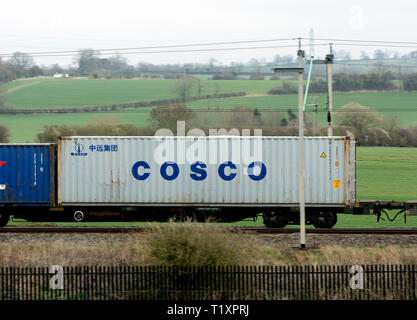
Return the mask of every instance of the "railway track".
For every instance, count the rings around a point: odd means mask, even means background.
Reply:
[[[149,228],[145,227],[87,227],[83,226],[79,227],[63,227],[38,226],[34,227],[6,227],[0,228],[0,233],[134,233],[143,232]],[[344,228],[322,229],[317,229],[307,228],[306,232],[310,234],[383,234],[410,235],[414,234],[417,235],[417,228]],[[298,228],[293,228],[277,229],[261,227],[224,227],[226,228],[239,231],[263,234],[291,234],[300,232]]]

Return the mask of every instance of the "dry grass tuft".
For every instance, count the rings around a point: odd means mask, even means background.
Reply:
[[[140,247],[136,244],[131,245],[129,244],[125,245],[119,244],[115,245],[111,244],[79,245],[68,244],[62,241],[57,241],[53,242],[42,242],[26,244],[8,244],[0,246],[0,266],[39,266],[60,265],[64,266],[97,265],[139,265],[144,264],[145,260]]]
[[[274,265],[355,265],[378,264],[417,264],[417,250],[414,248],[403,248],[392,246],[377,248],[348,247],[338,246],[325,246],[319,249],[313,249],[305,251],[299,251],[295,249],[273,249],[266,247],[263,248],[263,252],[274,260]]]
[[[234,233],[219,226],[208,223],[201,224],[183,223],[172,223],[166,226],[153,225],[150,230],[141,236],[145,256],[148,258],[150,263],[157,265],[200,266],[235,265],[247,264],[253,257],[256,253],[256,247],[239,233]]]

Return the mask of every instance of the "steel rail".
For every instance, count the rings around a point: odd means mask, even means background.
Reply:
[[[149,227],[90,227],[86,226],[72,227],[60,227],[40,226],[20,227],[11,226],[0,228],[0,233],[137,233],[149,230]],[[408,235],[414,234],[417,235],[417,228],[343,228],[323,229],[307,228],[306,232],[310,234],[385,234]],[[301,232],[298,228],[286,228],[282,229],[278,228],[254,227],[223,227],[233,231],[246,232],[262,234],[292,234]]]

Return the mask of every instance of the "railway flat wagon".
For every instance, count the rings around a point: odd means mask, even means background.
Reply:
[[[298,223],[299,181],[299,141],[297,137],[248,137],[226,136],[194,137],[95,137],[76,136],[59,138],[57,148],[57,206],[63,208],[77,220],[99,216],[121,215],[127,219],[165,220],[173,216],[182,217],[190,215],[203,220],[210,216],[226,221],[233,221],[262,214],[266,226],[281,227],[289,223]],[[354,137],[305,137],[306,220],[317,227],[331,227],[336,223],[337,213],[354,206],[356,197],[355,180],[356,147]]]
[[[288,224],[299,224],[299,176],[299,137],[258,137],[236,136],[184,137],[146,137],[72,136],[59,138],[57,144],[0,144],[0,227],[6,225],[11,216],[32,221],[166,221],[170,219],[182,220],[190,216],[200,221],[210,218],[220,221],[237,221],[247,218],[255,218],[262,214],[264,223],[267,227],[283,227]],[[373,214],[380,220],[384,212],[391,222],[404,212],[404,218],[417,207],[417,200],[400,201],[356,200],[356,142],[354,137],[305,137],[305,191],[306,223],[319,228],[329,228],[337,224],[337,213]],[[387,210],[395,210],[394,219],[389,219]]]

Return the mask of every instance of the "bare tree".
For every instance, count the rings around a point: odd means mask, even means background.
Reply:
[[[6,103],[7,91],[3,83],[1,81],[0,83],[0,109],[4,109],[6,107]]]
[[[6,126],[0,125],[0,142],[5,143],[9,142],[9,138],[10,134],[9,130]]]
[[[217,96],[220,92],[220,85],[217,83],[215,83],[214,86],[214,95]]]
[[[128,68],[128,66],[127,59],[119,54],[116,55],[109,58],[110,66],[110,71],[117,73],[121,73],[124,70]]]
[[[399,115],[395,114],[391,114],[389,115],[384,115],[383,118],[382,129],[387,130],[385,131],[391,132],[400,127],[401,123],[401,119],[400,119]]]
[[[25,71],[34,66],[34,61],[32,57],[25,53],[19,52],[15,52],[12,56],[7,62],[12,68],[15,71],[16,75],[20,76],[24,75]]]
[[[351,60],[351,54],[348,52],[342,49],[340,50],[338,50],[334,53],[335,59],[340,60]]]
[[[178,80],[172,90],[173,93],[177,94],[181,101],[184,103],[191,97],[192,93],[193,84],[196,80],[191,79],[186,77],[181,78],[183,79]]]
[[[195,118],[195,115],[191,109],[182,104],[164,105],[153,108],[150,114],[150,121],[152,122],[155,129],[163,129],[161,128],[169,129],[173,132],[176,132],[177,126],[177,121],[184,121],[186,122]]]
[[[370,58],[366,51],[362,50],[364,51],[361,51],[360,59],[361,58],[363,60],[369,60]]]
[[[12,69],[12,67],[7,63],[3,63],[3,62],[0,57],[0,83],[3,83],[11,81],[16,79],[16,75]]]
[[[378,127],[382,124],[382,117],[374,110],[356,103],[349,103],[351,104],[344,105],[339,112],[335,116],[337,125],[352,127],[357,130],[358,136],[362,136],[366,134],[370,129]]]
[[[97,70],[99,63],[99,52],[92,49],[83,49],[81,50],[80,50],[78,55],[75,59],[74,61],[78,66],[78,70],[81,75],[87,75],[93,72],[97,71]]]
[[[198,97],[200,98],[202,95],[204,89],[204,85],[203,85],[201,80],[199,78],[197,81],[197,89]]]

